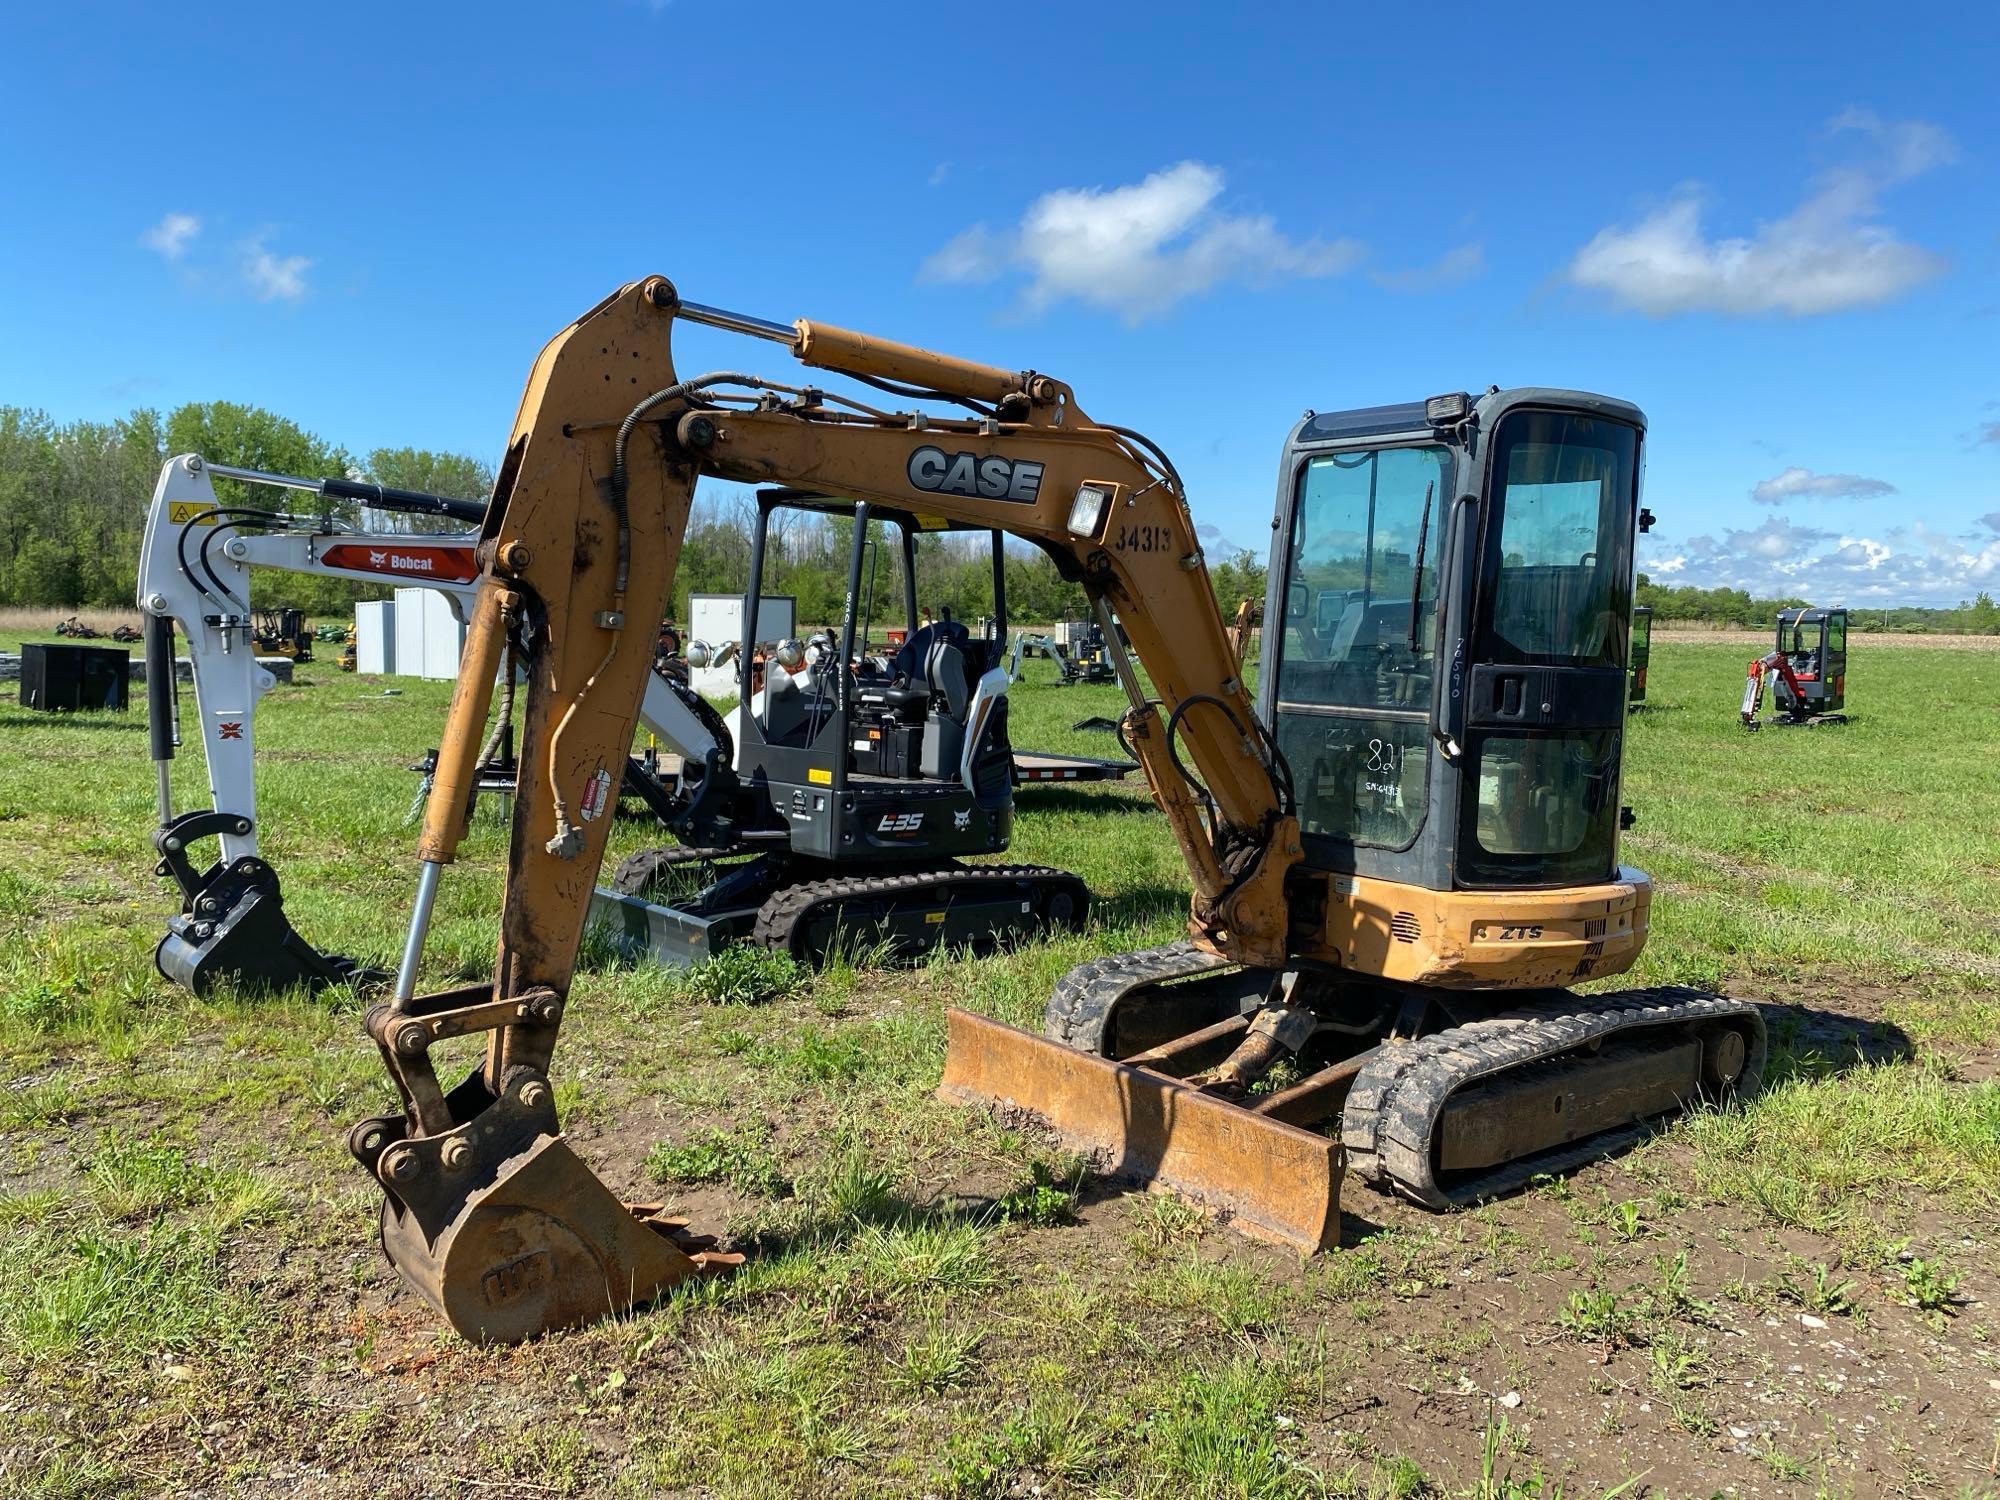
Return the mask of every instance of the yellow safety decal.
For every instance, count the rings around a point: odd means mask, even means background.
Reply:
[[[216,506],[208,502],[169,502],[169,522],[178,525],[192,523],[205,526],[214,526],[217,520]]]
[[[930,912],[925,914],[925,920],[927,924],[942,924],[945,920],[946,913],[942,911]]]
[[[937,531],[949,529],[950,523],[946,517],[929,513],[913,512],[912,517],[921,531]]]
[[[820,785],[831,785],[833,775],[829,769],[812,768],[808,770],[809,783]]]

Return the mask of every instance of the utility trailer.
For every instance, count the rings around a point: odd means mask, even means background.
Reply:
[[[1119,781],[1125,779],[1138,765],[1131,760],[1110,760],[1033,751],[1017,750],[1013,757],[1015,786],[1063,782],[1070,783]]]

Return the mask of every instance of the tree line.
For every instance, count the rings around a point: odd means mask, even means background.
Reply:
[[[169,455],[194,452],[214,463],[306,478],[344,477],[464,499],[487,499],[495,477],[486,462],[464,455],[410,448],[379,448],[359,455],[263,408],[229,402],[187,403],[167,413],[142,408],[117,421],[57,423],[42,411],[0,405],[0,604],[65,610],[132,607],[146,511],[162,464]],[[766,561],[765,592],[795,595],[800,624],[835,622],[844,606],[853,522],[799,511],[775,515]],[[686,623],[690,593],[738,593],[746,584],[755,502],[739,486],[700,490],[682,545],[674,592],[674,618]],[[918,599],[923,606],[969,620],[993,612],[990,546],[985,533],[925,533],[917,548]],[[1085,596],[1036,548],[1011,542],[1005,552],[1005,586],[1010,619],[1044,623],[1085,616]],[[270,571],[254,580],[253,599],[261,606],[291,605],[319,618],[345,618],[356,601],[389,597],[388,587]],[[363,513],[350,503],[324,503],[303,492],[216,480],[221,502],[318,515],[379,530],[429,529],[431,519]],[[1211,575],[1226,615],[1245,597],[1264,597],[1264,563],[1246,552],[1236,559],[1211,560]],[[896,622],[902,607],[899,549],[893,542],[869,549],[877,622]]]
[[[1759,629],[1771,628],[1778,610],[1816,604],[1836,607],[1847,602],[1838,598],[1756,598],[1742,589],[1658,585],[1642,572],[1637,575],[1636,604],[1652,608],[1656,622],[1692,623]],[[1949,609],[1911,606],[1851,607],[1851,630],[1989,635],[2000,634],[2000,607],[1986,591]]]
[[[264,408],[220,401],[184,404],[165,414],[144,407],[117,421],[56,423],[43,411],[0,405],[0,604],[67,610],[132,605],[145,512],[161,465],[169,455],[194,452],[215,463],[311,478],[346,477],[465,499],[486,499],[494,483],[491,467],[471,456],[404,447],[353,453]],[[801,624],[834,622],[843,610],[852,522],[793,511],[774,517],[766,570],[765,592],[794,595]],[[682,547],[674,594],[674,618],[685,623],[690,593],[736,593],[746,582],[755,503],[741,487],[721,486],[699,492]],[[920,604],[970,620],[993,611],[990,553],[984,533],[927,533],[918,542],[917,579]],[[1636,597],[1658,620],[1764,628],[1779,609],[1808,601],[1755,598],[1744,590],[1657,585],[1641,572]],[[1011,620],[1044,623],[1085,616],[1085,596],[1031,545],[1007,545],[1004,581]],[[1858,629],[2000,634],[2000,607],[1983,592],[1954,608],[1889,607],[1855,611]],[[343,618],[357,600],[387,597],[387,587],[273,573],[257,581],[255,597],[263,605],[295,605],[320,618]],[[425,528],[427,519],[359,514],[351,504],[322,505],[299,492],[217,481],[223,502],[321,514],[379,529]],[[1265,599],[1265,561],[1246,551],[1232,558],[1210,558],[1210,574],[1226,620],[1242,599]],[[868,562],[881,622],[901,614],[901,583],[895,545],[872,548]]]

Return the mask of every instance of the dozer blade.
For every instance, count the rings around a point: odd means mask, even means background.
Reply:
[[[626,1205],[610,1192],[558,1136],[540,1136],[527,1151],[503,1166],[496,1181],[472,1194],[431,1243],[427,1242],[415,1215],[391,1200],[383,1207],[382,1234],[384,1250],[407,1284],[469,1341],[504,1344],[587,1323],[643,1305],[677,1282],[740,1264],[742,1256],[710,1252],[707,1241],[683,1234],[681,1222],[657,1218],[657,1205]]]
[[[955,1102],[984,1103],[1027,1112],[1050,1125],[1068,1148],[1091,1153],[1106,1176],[1155,1188],[1170,1188],[1207,1207],[1227,1212],[1237,1229],[1311,1253],[1338,1245],[1342,1155],[1337,1141],[1257,1114],[1160,1073],[1091,1055],[955,1008],[947,1012],[949,1046],[939,1095]]]

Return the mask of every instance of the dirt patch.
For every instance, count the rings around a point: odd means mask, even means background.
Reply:
[[[1975,651],[2000,651],[2000,637],[1909,632],[1864,632],[1853,628],[1848,637],[1850,651],[1865,651],[1877,647],[1891,647]],[[1725,628],[1707,629],[1685,624],[1656,625],[1650,638],[1658,644],[1698,644],[1769,647],[1773,639],[1772,629]]]

